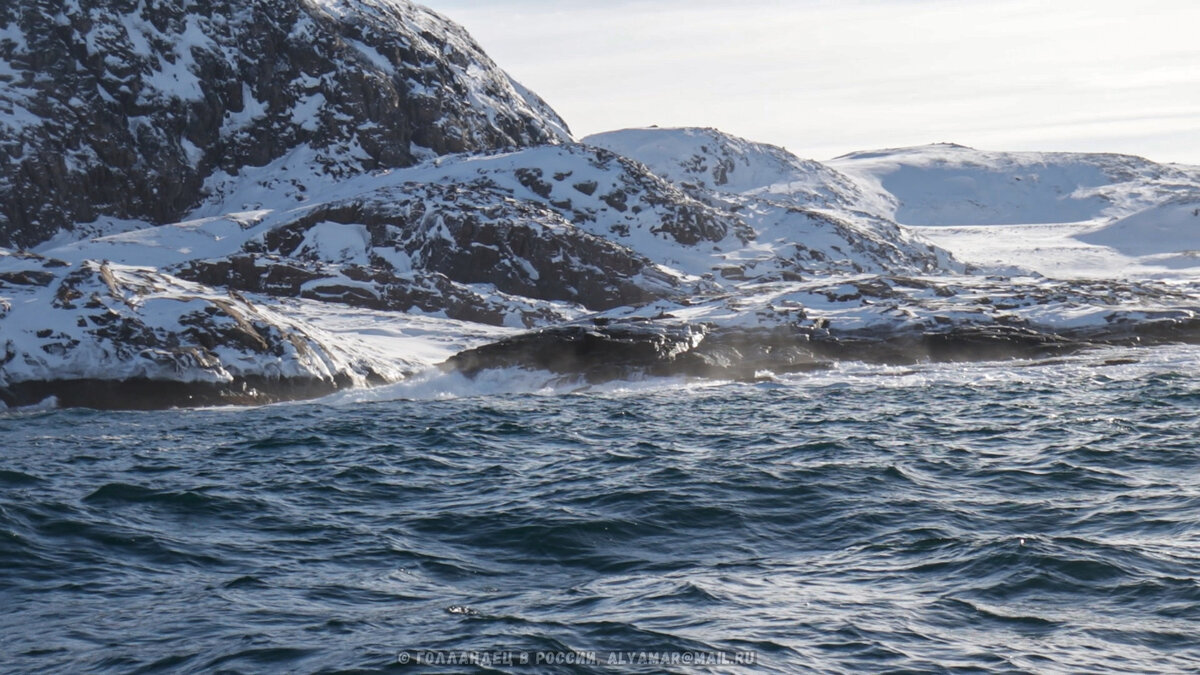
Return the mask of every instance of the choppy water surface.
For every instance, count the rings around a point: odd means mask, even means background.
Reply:
[[[907,371],[861,367],[761,384],[614,387],[582,393],[433,398],[438,383],[259,409],[122,414],[62,411],[0,415],[0,647],[3,672],[383,671],[472,673],[486,668],[400,665],[401,650],[568,650],[754,652],[755,666],[494,666],[490,672],[877,672],[891,670],[986,672],[1195,671],[1200,659],[1200,350],[1174,348],[1121,354],[1141,362],[1104,365],[1108,353],[1046,365],[929,366]]]

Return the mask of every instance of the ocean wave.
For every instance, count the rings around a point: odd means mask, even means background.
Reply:
[[[1193,670],[1199,666],[1200,547],[1194,513],[1200,502],[1196,348],[1137,350],[1137,362],[1103,352],[1046,363],[919,365],[903,369],[866,366],[752,382],[701,383],[652,380],[582,390],[547,387],[544,374],[511,371],[479,382],[439,373],[396,387],[339,394],[320,401],[242,409],[128,413],[59,410],[0,417],[7,455],[0,473],[0,600],[11,610],[0,617],[14,671],[273,670],[387,672],[402,650],[484,650],[755,654],[755,666],[716,667],[708,672],[1046,671]],[[454,672],[529,672],[502,665]],[[562,667],[549,672],[611,672],[603,667]],[[627,672],[661,672],[650,664]]]

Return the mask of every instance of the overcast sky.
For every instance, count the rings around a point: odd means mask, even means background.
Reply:
[[[1195,0],[774,0],[417,0],[465,26],[502,67],[553,105],[578,135],[634,126],[713,126],[738,135],[783,146],[804,157],[826,159],[849,151],[950,141],[985,149],[1106,151],[1139,154],[1155,160],[1200,164],[1200,3]]]

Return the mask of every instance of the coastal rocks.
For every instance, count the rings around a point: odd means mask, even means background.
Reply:
[[[455,356],[443,366],[472,376],[487,369],[520,368],[547,370],[593,382],[631,377],[672,376],[750,380],[764,373],[788,373],[826,368],[843,361],[898,365],[932,362],[1021,359],[1035,361],[1105,346],[1144,346],[1173,343],[1200,343],[1200,305],[1187,289],[1171,283],[1148,281],[1097,281],[1074,283],[1034,278],[1017,280],[969,276],[910,277],[862,276],[761,285],[741,293],[693,298],[678,304],[663,300],[637,309],[623,308],[592,317],[589,324],[574,323],[515,336]]]
[[[401,373],[365,361],[339,347],[331,337],[267,307],[257,305],[236,292],[222,293],[148,269],[91,262],[59,269],[48,283],[6,288],[9,310],[4,317],[3,363],[0,372],[0,398],[8,407],[34,404],[52,395],[62,404],[106,408],[259,403],[324,394],[344,387],[397,379]],[[38,260],[5,258],[3,268],[9,278],[29,278]]]
[[[1047,330],[997,325],[965,325],[927,330],[832,332],[826,329],[794,326],[717,328],[701,325],[641,323],[556,327],[518,336],[455,355],[442,368],[473,377],[486,370],[516,368],[547,371],[593,383],[632,378],[673,376],[750,381],[773,375],[827,369],[844,360],[887,365],[909,365],[917,363],[1020,359],[1036,361],[1108,345],[1127,344],[1200,343],[1200,319],[1142,325],[1131,335],[1125,331],[1087,330],[1060,334]]]
[[[597,148],[564,144],[497,154],[447,157],[402,171],[348,181],[344,192],[354,194],[270,215],[268,225],[252,228],[235,257],[271,255],[278,265],[309,269],[318,262],[328,270],[358,266],[374,286],[411,287],[414,278],[443,278],[457,285],[490,285],[497,293],[531,300],[573,303],[594,311],[692,295],[745,282],[795,281],[809,275],[886,270],[920,272],[942,268],[943,257],[927,245],[911,246],[902,240],[830,214],[762,201],[751,209],[722,197],[704,198],[649,173],[644,165]],[[301,284],[329,274],[316,270],[289,291],[275,284],[198,272],[223,264],[206,258],[177,268],[180,275],[244,290],[297,295]],[[444,307],[451,317],[465,317],[460,300],[448,296]],[[411,306],[438,312],[435,298]],[[408,308],[403,302],[366,305],[394,309]],[[378,299],[392,291],[377,288],[369,294]]]
[[[518,336],[461,353],[446,362],[443,367],[472,377],[488,369],[523,368],[575,376],[590,383],[649,376],[684,376],[717,379],[752,380],[765,373],[792,373],[831,368],[835,362],[849,360],[892,365],[932,361],[964,361],[1020,358],[1033,359],[1059,355],[1085,348],[1090,343],[1050,333],[1004,326],[961,326],[938,331],[907,331],[892,335],[865,331],[837,334],[821,328],[788,326],[723,328],[648,322],[552,328]]]
[[[327,395],[354,385],[350,378],[329,379],[312,377],[283,378],[249,375],[235,377],[227,382],[186,382],[138,377],[122,379],[67,379],[23,381],[0,387],[0,403],[9,408],[17,409],[52,401],[57,407],[70,408],[82,407],[100,410],[153,410],[238,405],[262,405],[284,401],[305,400]]]
[[[538,149],[492,159],[481,158],[455,166],[415,174],[402,184],[378,188],[367,194],[314,206],[298,219],[278,225],[244,248],[299,259],[338,263],[350,261],[391,273],[416,272],[438,274],[459,284],[488,284],[503,293],[535,299],[574,302],[596,310],[639,303],[670,294],[682,283],[681,275],[662,268],[636,250],[642,240],[670,235],[688,240],[715,237],[723,240],[738,223],[737,219],[691,202],[652,176],[629,172],[618,162],[593,166],[600,160],[576,147]],[[522,184],[520,175],[526,165],[544,161],[573,165],[577,170],[590,169],[625,188],[629,204],[638,210],[627,215],[612,210],[598,199],[559,197],[558,192],[574,189],[559,183],[544,197]],[[627,235],[612,234],[614,226]]]
[[[495,323],[511,315],[472,287],[486,285],[509,307],[544,301],[573,303],[595,311],[689,293],[702,283],[696,274],[663,264],[639,252],[644,248],[664,252],[663,263],[697,248],[701,256],[712,255],[700,246],[744,246],[754,233],[739,216],[696,201],[632,161],[598,149],[566,144],[487,156],[456,156],[385,176],[360,179],[353,196],[315,204],[273,217],[268,227],[254,228],[238,251],[225,259],[208,258],[179,264],[173,271],[183,277],[211,284],[281,296],[342,300],[375,309],[445,311],[448,317]],[[332,276],[357,291],[329,293],[315,287],[329,287]],[[538,310],[521,320],[528,326],[554,318]],[[592,195],[580,192],[576,178],[587,177]],[[194,225],[162,227],[165,232]]]
[[[577,144],[551,109],[496,68],[461,29],[407,0],[185,0],[175,3],[126,0],[17,0],[0,8],[0,246],[37,247],[38,254],[0,249],[0,403],[11,408],[55,396],[61,405],[146,407],[265,402],[396,380],[437,365],[472,376],[491,369],[534,368],[591,381],[656,375],[744,379],[823,368],[844,360],[896,363],[993,358],[1043,359],[1096,345],[1195,341],[1200,325],[1195,279],[1162,276],[1195,266],[1198,171],[1116,156],[981,153],[954,145],[856,154],[823,164],[710,129],[642,129],[597,135]],[[928,240],[948,241],[914,225],[1057,223],[1086,218],[1073,245],[1148,256],[1155,277],[1048,278],[1018,267],[1020,252],[995,263],[973,256],[971,268]],[[1021,237],[979,231],[955,251],[1020,251]]]
[[[703,339],[703,330],[688,326],[658,325],[650,323],[592,326],[557,326],[525,334],[459,353],[443,364],[443,369],[461,372],[471,377],[484,370],[502,368],[526,368],[580,376],[593,382],[624,378],[634,374],[655,371],[672,362],[676,356],[690,350]]]
[[[0,183],[0,245],[27,247],[104,215],[164,224],[177,220],[230,177],[288,156],[332,178],[409,165],[430,156],[569,140],[565,124],[545,104],[501,72],[462,29],[426,9],[403,0],[381,3],[341,0],[329,3],[222,0],[190,0],[179,3],[85,0],[66,3],[20,0],[0,5]]]

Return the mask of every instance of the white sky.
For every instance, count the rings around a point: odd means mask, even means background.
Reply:
[[[1200,164],[1200,1],[1187,0],[444,0],[417,0],[465,26],[499,65],[554,106],[578,135],[635,126],[712,126],[754,140],[781,145],[804,157],[826,159],[845,152],[947,141],[993,150],[1065,150],[1133,153],[1159,161]]]

